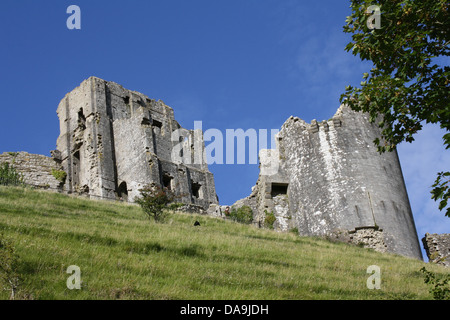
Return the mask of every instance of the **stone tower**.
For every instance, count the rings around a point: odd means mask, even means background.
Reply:
[[[234,207],[249,205],[253,210],[256,224],[263,225],[267,214],[273,213],[276,218],[274,227],[279,230],[297,229],[299,234],[305,236],[344,235],[354,242],[363,244],[381,251],[387,251],[415,258],[422,259],[419,243],[406,189],[397,153],[390,152],[379,155],[373,143],[374,139],[380,136],[380,130],[376,124],[370,123],[366,114],[355,112],[342,105],[329,121],[318,122],[314,120],[309,124],[296,117],[290,117],[283,125],[276,139],[277,171],[270,174],[260,173],[257,183],[250,196],[237,202]],[[269,165],[276,159],[270,157],[270,161],[260,156],[261,167]]]
[[[202,133],[183,129],[175,119],[173,109],[166,105],[161,101],[155,101],[140,93],[128,90],[117,84],[91,76],[63,98],[58,107],[57,112],[60,122],[60,135],[57,141],[57,150],[52,152],[54,158],[58,159],[67,175],[64,191],[88,194],[91,198],[108,199],[121,199],[131,201],[139,194],[139,189],[151,183],[171,189],[178,197],[178,201],[207,209],[209,205],[218,203],[213,176],[203,158],[204,146]],[[173,153],[174,147],[180,149],[175,158]],[[199,161],[194,161],[195,154],[200,154]],[[192,161],[186,161],[187,156],[192,157]],[[196,146],[196,153],[191,152]]]

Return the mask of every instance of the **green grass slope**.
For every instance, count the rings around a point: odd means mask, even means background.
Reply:
[[[112,202],[88,200],[28,189],[0,187],[0,234],[13,241],[19,260],[17,271],[20,276],[20,285],[16,297],[26,299],[253,299],[432,299],[420,269],[426,265],[428,270],[442,274],[449,273],[445,268],[391,254],[382,254],[354,246],[256,228],[225,220],[186,214],[172,214],[167,223],[159,224],[149,221],[138,206]],[[369,275],[365,272],[370,264],[381,267],[381,290],[368,290],[366,283]],[[81,271],[82,286],[80,290],[69,290],[65,284],[69,276],[66,269],[71,265],[77,265]],[[9,299],[9,291],[0,290],[0,299]],[[198,227],[192,226],[197,219],[202,224]]]

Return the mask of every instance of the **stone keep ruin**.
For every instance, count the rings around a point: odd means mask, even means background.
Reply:
[[[398,157],[396,151],[379,155],[372,141],[381,134],[378,126],[370,123],[366,115],[341,106],[333,117],[327,121],[309,123],[292,116],[285,122],[276,138],[276,149],[260,153],[261,173],[250,195],[232,205],[232,210],[246,205],[252,209],[254,225],[264,227],[268,215],[275,217],[274,229],[281,231],[295,230],[301,236],[323,236],[369,247],[382,252],[387,251],[414,258],[423,259]],[[32,185],[72,193],[85,194],[92,198],[132,201],[139,195],[139,189],[151,183],[173,190],[180,202],[214,216],[223,216],[217,198],[213,176],[204,159],[195,159],[194,148],[204,153],[203,133],[183,129],[175,119],[173,109],[140,93],[128,90],[115,83],[91,77],[63,98],[56,110],[60,121],[60,135],[57,140],[57,150],[51,151],[53,159],[21,152],[0,154],[0,162],[16,163],[19,171],[24,173],[27,182]],[[278,169],[273,172],[262,170],[274,164],[274,158]],[[173,139],[173,132],[182,132],[177,136]],[[176,150],[174,158],[173,151],[181,144],[182,148]]]
[[[140,194],[138,190],[149,184],[163,186],[173,191],[180,202],[206,209],[212,204],[218,203],[213,176],[204,161],[172,161],[172,149],[182,142],[186,148],[200,147],[203,152],[204,146],[202,134],[183,129],[175,119],[173,109],[159,101],[152,100],[143,94],[125,89],[121,86],[95,77],[91,77],[65,96],[58,106],[57,113],[60,120],[60,135],[57,141],[57,150],[53,151],[53,157],[59,161],[67,175],[63,191],[88,194],[91,198],[108,199],[120,199],[131,201]],[[177,130],[185,134],[180,134],[177,141],[172,141],[172,133]]]

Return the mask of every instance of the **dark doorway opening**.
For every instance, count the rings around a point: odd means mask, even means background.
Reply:
[[[192,191],[192,196],[196,198],[202,198],[202,192],[201,188],[202,186],[198,183],[192,183],[191,187]]]
[[[72,165],[72,184],[75,190],[77,191],[78,188],[80,183],[80,172],[81,164],[80,157],[80,153],[81,152],[77,151],[73,154]]]
[[[128,201],[128,191],[126,182],[122,182],[119,186],[117,192],[119,200],[124,201]]]
[[[172,190],[172,182],[173,178],[169,175],[170,174],[164,173],[162,178],[163,186],[163,187],[169,189],[167,190]]]

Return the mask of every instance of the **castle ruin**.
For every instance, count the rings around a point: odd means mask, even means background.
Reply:
[[[91,198],[108,199],[119,199],[132,202],[139,194],[139,190],[150,183],[173,191],[179,202],[194,205],[206,210],[210,204],[218,204],[213,175],[209,172],[206,161],[194,161],[194,152],[185,152],[197,146],[198,153],[203,154],[204,146],[202,133],[183,129],[175,119],[173,109],[166,105],[161,101],[155,101],[140,93],[128,90],[117,84],[91,76],[78,87],[66,95],[59,105],[57,111],[60,122],[60,135],[57,140],[57,150],[52,152],[53,157],[59,161],[67,174],[67,178],[63,188],[65,192],[88,194]],[[185,147],[178,150],[185,155],[180,155],[180,160],[186,160],[186,156],[192,157],[191,161],[173,161],[172,150],[179,144]],[[174,132],[178,133],[174,141]]]
[[[299,118],[291,116],[283,125],[275,140],[276,144],[276,154],[279,159],[278,172],[271,174],[260,174],[256,185],[249,196],[235,203],[232,207],[237,208],[247,205],[252,208],[255,215],[254,223],[263,227],[267,214],[273,214],[276,219],[274,228],[283,231],[296,229],[302,236],[324,236],[337,239],[344,238],[349,242],[359,244],[383,252],[387,251],[415,258],[422,259],[421,251],[398,156],[396,151],[379,154],[373,144],[374,139],[381,136],[380,128],[375,124],[369,122],[368,115],[354,111],[343,105],[329,121],[318,122],[314,119],[310,125]],[[260,167],[270,166],[274,158],[260,156]]]
[[[259,154],[261,169],[272,165],[276,154],[277,171],[269,174],[262,170],[255,186],[249,196],[236,202],[232,207],[236,209],[245,205],[253,210],[254,225],[263,227],[267,216],[272,213],[275,217],[274,229],[281,231],[295,230],[301,236],[324,236],[362,245],[383,252],[391,252],[422,260],[421,251],[399,160],[396,151],[379,154],[373,144],[374,139],[380,136],[380,129],[376,124],[370,123],[366,114],[355,112],[342,105],[329,121],[307,123],[293,115],[285,122],[276,138],[276,149]],[[29,184],[70,193],[84,194],[91,198],[132,201],[139,195],[139,188],[152,184],[171,189],[181,202],[214,216],[223,216],[215,190],[214,178],[204,158],[204,145],[202,132],[183,129],[175,119],[173,109],[138,92],[128,90],[117,84],[91,76],[62,99],[57,110],[60,123],[60,135],[57,140],[57,149],[51,152],[53,158],[24,153],[2,154],[0,161],[17,161],[18,170],[27,174],[26,179]],[[63,180],[52,173],[65,172]]]
[[[422,240],[425,250],[430,262],[438,264],[446,267],[450,267],[450,233],[438,234],[432,234],[426,233]]]

